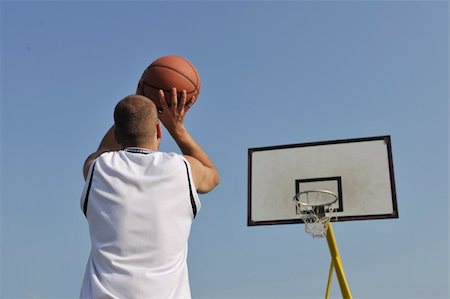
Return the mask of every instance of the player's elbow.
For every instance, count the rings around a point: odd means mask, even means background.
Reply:
[[[215,188],[216,186],[220,184],[221,180],[219,173],[216,171],[214,176],[212,180],[212,188],[211,190]]]
[[[207,193],[211,191],[218,185],[219,185],[221,180],[220,177],[219,173],[216,171],[215,171],[209,175],[207,179],[202,182],[204,183],[199,185],[202,185],[197,190],[198,193],[203,194]]]

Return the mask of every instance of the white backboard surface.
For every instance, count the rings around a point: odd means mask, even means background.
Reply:
[[[248,149],[248,226],[258,225],[302,223],[301,217],[295,213],[294,195],[302,191],[317,189],[332,191],[338,195],[337,211],[335,221],[362,220],[392,218],[398,218],[398,214],[390,136],[381,136],[355,139],[338,140],[256,148]]]

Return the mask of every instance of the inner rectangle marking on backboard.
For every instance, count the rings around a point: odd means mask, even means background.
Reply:
[[[343,212],[344,210],[342,191],[342,179],[339,175],[335,177],[327,177],[315,178],[297,179],[295,182],[295,193],[298,194],[298,193],[310,190],[325,190],[330,191],[334,193],[338,196],[337,206],[336,212]]]

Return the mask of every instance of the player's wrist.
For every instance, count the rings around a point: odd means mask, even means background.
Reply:
[[[169,132],[174,139],[181,139],[185,136],[186,136],[188,132],[185,126],[181,123],[174,126],[170,129],[168,129]]]

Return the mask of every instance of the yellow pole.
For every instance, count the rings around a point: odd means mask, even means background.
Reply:
[[[325,299],[328,299],[329,297],[331,285],[333,275],[334,265],[333,259],[332,259],[330,264],[330,268],[329,273],[327,287]]]
[[[346,278],[344,272],[337,245],[335,240],[334,233],[331,222],[328,227],[328,231],[326,237],[332,259],[331,263],[335,267],[337,277],[340,287],[343,298],[347,299],[351,299],[352,297]],[[327,291],[328,294],[328,288]]]

